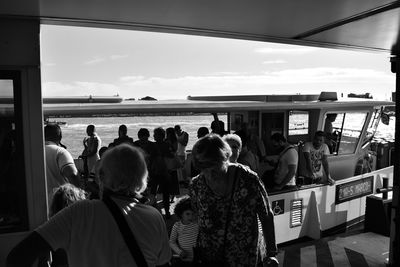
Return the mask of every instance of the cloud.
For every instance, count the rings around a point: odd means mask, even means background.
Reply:
[[[94,65],[105,61],[107,60],[103,57],[95,57],[94,59],[88,60],[83,63],[86,65]]]
[[[314,52],[318,50],[320,50],[320,48],[306,47],[300,47],[292,46],[294,47],[281,48],[267,47],[254,49],[256,53],[268,54],[272,54],[297,55],[301,55]]]
[[[273,60],[263,61],[262,64],[282,64],[287,62],[287,61],[279,59],[277,60]]]
[[[126,58],[130,56],[126,54],[123,55],[111,55],[110,58],[112,60],[116,60]]]
[[[144,80],[146,78],[143,76],[123,76],[118,79],[122,82],[132,82]]]
[[[43,96],[90,95],[100,95],[109,96],[118,94],[126,98],[139,98],[148,95],[160,99],[183,99],[190,95],[221,95],[284,94],[306,93],[317,94],[323,91],[329,91],[361,93],[369,92],[374,95],[381,94],[389,95],[394,89],[393,75],[378,71],[367,69],[345,68],[307,68],[305,69],[294,69],[266,72],[260,75],[247,75],[243,74],[231,75],[186,76],[173,78],[134,76],[122,76],[115,82],[102,83],[77,81],[72,83],[63,83],[49,82],[43,84]]]
[[[357,83],[369,83],[375,80],[385,80],[387,81],[391,79],[391,76],[384,72],[369,69],[351,68],[336,68],[323,67],[319,68],[313,68],[293,69],[289,69],[280,71],[272,72],[265,72],[265,75],[269,76],[270,78],[279,82],[286,83],[308,83],[312,82],[337,83],[344,83],[348,82]]]
[[[48,67],[52,67],[57,65],[54,63],[48,62],[50,63],[41,63],[41,66]]]
[[[218,76],[233,76],[242,75],[246,75],[246,73],[244,72],[232,72],[226,71],[222,71],[220,72],[215,72],[214,74]]]
[[[80,96],[89,95],[106,96],[110,96],[114,95],[119,94],[119,87],[113,84],[93,82],[87,82],[77,81],[72,83],[48,82],[42,84],[42,91],[44,97],[49,96]]]

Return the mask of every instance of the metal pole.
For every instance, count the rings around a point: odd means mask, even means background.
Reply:
[[[396,117],[395,126],[395,153],[393,181],[393,193],[391,213],[391,226],[390,243],[389,266],[400,266],[400,245],[399,241],[400,233],[400,207],[399,203],[400,187],[400,124],[400,61],[399,54],[395,56],[391,57],[391,71],[396,74],[396,95],[395,99],[396,103],[395,110]]]

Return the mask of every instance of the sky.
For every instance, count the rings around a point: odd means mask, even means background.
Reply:
[[[157,99],[184,99],[188,96],[211,95],[304,94],[317,94],[323,91],[335,91],[341,94],[355,93],[359,94],[370,93],[376,99],[390,99],[391,92],[395,91],[395,74],[390,72],[389,56],[386,54],[299,46],[221,38],[137,31],[46,25],[41,25],[41,73],[43,97],[52,96],[86,96],[90,95],[103,96],[119,95],[125,98],[140,98],[146,96],[151,96]]]

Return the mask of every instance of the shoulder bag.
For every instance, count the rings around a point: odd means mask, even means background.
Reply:
[[[147,267],[148,265],[140,248],[127,222],[122,213],[122,212],[118,206],[108,195],[104,195],[103,201],[108,208],[115,220],[118,226],[124,240],[129,249],[134,260],[139,267]]]

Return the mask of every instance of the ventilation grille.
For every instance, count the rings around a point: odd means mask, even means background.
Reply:
[[[297,199],[291,201],[290,210],[290,226],[291,228],[301,226],[302,224],[303,216],[302,212],[303,208],[303,199]]]

